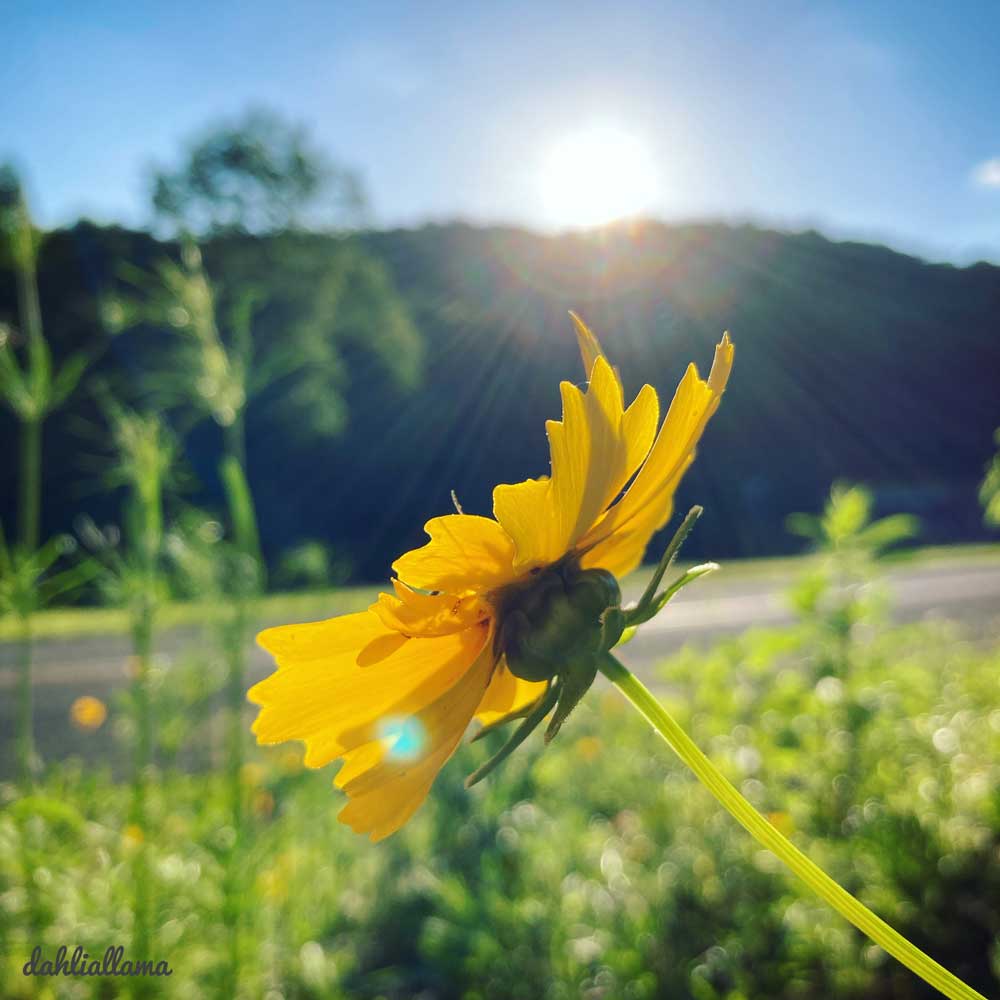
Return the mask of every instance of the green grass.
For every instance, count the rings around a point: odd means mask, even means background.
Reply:
[[[362,609],[374,600],[381,587],[372,585],[303,592],[267,594],[258,603],[258,619],[263,624],[311,620]],[[128,630],[128,614],[121,609],[68,607],[45,610],[33,618],[34,633],[39,638],[68,638],[83,636],[125,634]],[[724,561],[725,574],[707,578],[698,585],[703,596],[710,596],[712,587],[725,581],[790,583],[796,575],[809,567],[810,555]],[[906,564],[914,566],[940,565],[954,561],[964,564],[1000,564],[1000,544],[925,547],[905,552]],[[159,626],[166,629],[196,625],[203,622],[213,609],[197,602],[177,602],[164,607],[159,614]],[[0,642],[15,639],[18,633],[16,621],[8,618],[0,621]],[[634,590],[626,581],[626,593]],[[641,570],[636,579],[649,573]]]
[[[263,623],[312,619],[359,610],[372,603],[380,588],[369,586],[340,588],[318,591],[270,594],[263,597],[258,603],[259,620]],[[33,617],[33,633],[38,638],[70,638],[82,636],[127,634],[129,627],[128,613],[123,609],[100,607],[69,607],[43,610]],[[199,625],[213,614],[213,606],[200,602],[174,602],[160,609],[157,616],[158,628],[165,629]],[[17,622],[9,618],[0,622],[0,641],[11,641],[19,635]]]
[[[806,891],[724,813],[613,689],[600,682],[549,747],[534,737],[484,783],[467,792],[461,780],[497,746],[465,745],[445,767],[423,808],[399,834],[375,846],[335,822],[344,797],[330,786],[333,769],[302,770],[298,745],[255,750],[243,772],[248,808],[242,870],[243,928],[238,951],[243,997],[279,995],[307,1000],[574,1000],[581,996],[650,1000],[685,996],[696,1000],[931,998],[929,992]],[[748,633],[707,650],[690,649],[659,665],[671,712],[750,800],[819,864],[894,926],[989,997],[1000,995],[1000,944],[994,902],[1000,895],[1000,717],[995,700],[1000,648],[982,649],[942,623],[885,628],[874,618],[847,643],[822,620]],[[20,975],[32,946],[80,945],[98,955],[112,942],[130,949],[132,874],[138,839],[129,826],[129,786],[112,780],[108,767],[65,761],[52,766],[29,799],[0,784],[0,996],[14,1000],[45,996],[98,1000],[121,995],[121,982],[94,980],[47,984]],[[156,996],[232,1000],[225,978],[229,941],[223,914],[226,850],[231,840],[225,775],[218,769],[192,774],[164,765],[162,756],[151,787],[146,835],[155,930],[151,957],[169,960],[174,976],[157,984]],[[185,741],[206,741],[210,757],[220,734],[190,725],[201,696],[169,672],[157,699],[161,730],[187,727]],[[23,874],[25,861],[33,872],[39,929],[31,932]],[[115,705],[107,725],[128,727],[128,709]]]

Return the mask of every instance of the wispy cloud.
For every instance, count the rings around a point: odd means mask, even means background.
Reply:
[[[1000,188],[1000,156],[985,161],[979,164],[974,168],[972,176],[975,182],[982,186],[992,188]]]

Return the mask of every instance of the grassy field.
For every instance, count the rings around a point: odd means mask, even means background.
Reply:
[[[249,814],[241,889],[245,902],[239,940],[240,993],[226,994],[229,929],[225,918],[226,784],[222,773],[190,775],[159,768],[146,832],[129,824],[129,789],[110,781],[103,769],[64,762],[53,769],[31,800],[8,801],[0,826],[0,926],[7,963],[2,996],[115,996],[117,984],[84,981],[44,994],[18,974],[33,942],[79,944],[96,952],[133,934],[128,908],[136,852],[147,851],[153,914],[152,955],[169,960],[175,975],[155,995],[342,997],[696,997],[700,998],[924,996],[913,980],[802,890],[726,816],[609,689],[594,691],[552,748],[531,745],[485,786],[466,793],[460,780],[484,755],[468,747],[449,765],[416,822],[386,844],[372,846],[334,822],[341,803],[327,776],[302,770],[296,750],[258,751],[242,770]],[[966,648],[945,631],[923,627],[887,633],[854,649],[849,678],[822,673],[814,638],[798,630],[760,633],[723,644],[708,656],[683,655],[662,666],[676,713],[757,806],[854,892],[988,995],[997,989],[995,900],[1000,892],[1000,724],[994,690],[1000,655]],[[35,860],[35,933],[19,865],[26,853]]]

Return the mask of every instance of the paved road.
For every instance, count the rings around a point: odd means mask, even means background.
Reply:
[[[687,642],[703,643],[756,626],[777,626],[792,620],[785,595],[790,581],[785,573],[762,574],[736,570],[707,577],[679,594],[669,610],[643,628],[639,636],[622,651],[624,661],[640,672]],[[129,643],[126,636],[45,639],[36,645],[34,677],[38,746],[45,758],[77,751],[89,757],[111,750],[111,728],[108,724],[95,734],[78,733],[67,721],[68,707],[79,694],[90,693],[107,700],[128,684]],[[977,633],[1000,637],[1000,559],[975,556],[897,567],[888,576],[896,620],[912,621],[931,616],[961,620]],[[11,773],[9,734],[12,730],[14,705],[15,647],[0,643],[0,743],[0,774]],[[181,657],[204,652],[205,641],[195,630],[176,630],[161,637],[159,663],[168,671]],[[254,678],[265,675],[270,665],[265,653],[254,648],[249,671]]]

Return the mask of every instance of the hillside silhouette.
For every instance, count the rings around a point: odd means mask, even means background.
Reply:
[[[689,360],[706,371],[721,332],[729,329],[738,350],[730,388],[678,496],[678,509],[697,501],[707,509],[686,554],[722,558],[794,551],[801,545],[784,530],[788,512],[818,509],[834,479],[862,480],[873,488],[879,512],[910,511],[924,519],[924,542],[956,542],[984,537],[975,491],[1000,421],[1000,267],[934,265],[878,245],[831,241],[816,233],[785,234],[757,228],[644,222],[581,234],[547,236],[520,229],[457,224],[339,236],[308,234],[222,237],[203,246],[207,270],[222,288],[236,271],[271,295],[288,294],[286,264],[303,288],[348,246],[378,262],[386,277],[360,294],[349,278],[334,319],[344,367],[344,413],[337,435],[318,432],[285,407],[280,383],[248,413],[248,464],[269,559],[305,539],[321,539],[351,561],[355,580],[385,578],[394,555],[422,541],[422,522],[450,509],[453,489],[467,512],[489,513],[491,486],[547,472],[544,419],[559,416],[559,379],[583,380],[567,310],[576,309],[601,336],[630,393],[651,381],[665,405]],[[155,356],[156,331],[114,337],[106,330],[102,303],[121,290],[121,261],[144,267],[177,249],[143,233],[83,224],[47,235],[38,269],[46,328],[57,354],[88,345],[102,352],[98,372],[121,394],[141,395],[142,373]],[[84,391],[46,428],[45,530],[70,530],[80,510],[115,521],[119,499],[100,485],[100,418]],[[367,350],[384,332],[370,317],[374,295],[398,297],[422,343],[409,378],[396,378],[391,361],[395,348]],[[208,425],[189,436],[187,502],[218,506],[218,429]],[[5,413],[0,428],[4,461],[0,516],[8,524],[14,513],[15,427]],[[255,338],[281,338],[288,311],[264,309],[254,328]],[[0,269],[0,320],[16,321],[13,277]],[[94,469],[89,492],[70,485]]]

